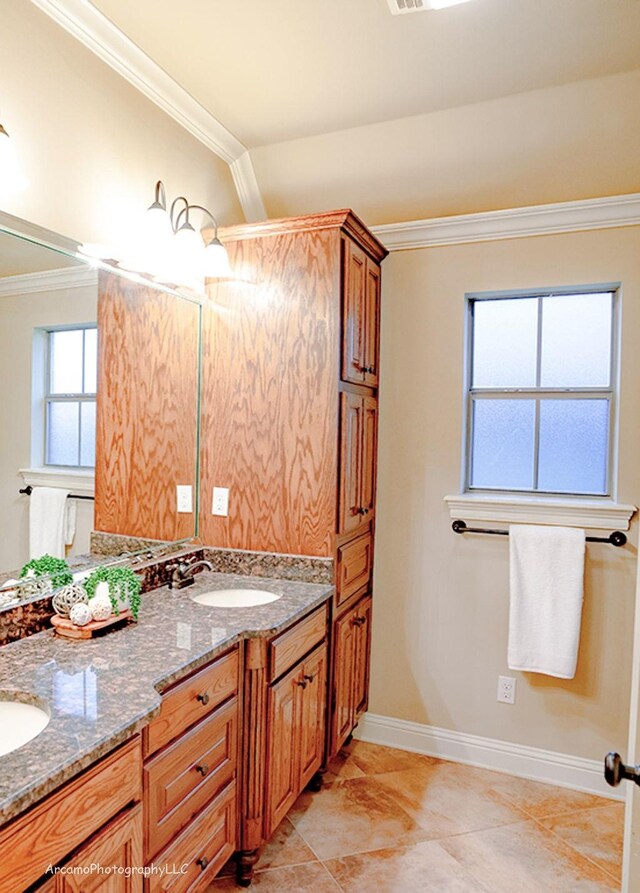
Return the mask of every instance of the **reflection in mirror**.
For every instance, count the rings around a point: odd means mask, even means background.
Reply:
[[[194,536],[195,503],[189,511],[178,512],[176,485],[190,486],[196,495],[199,306],[167,290],[131,281],[110,270],[96,269],[66,247],[69,241],[60,236],[61,249],[52,247],[52,234],[46,232],[42,242],[32,235],[38,228],[25,223],[25,235],[17,234],[12,217],[9,232],[0,226],[0,505],[0,584],[12,569],[19,571],[29,559],[47,553],[65,556],[72,565],[97,562],[90,549],[106,554],[134,553],[142,544],[130,537],[143,538],[146,551],[160,542]]]

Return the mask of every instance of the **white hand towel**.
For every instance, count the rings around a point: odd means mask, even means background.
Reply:
[[[575,674],[579,643],[583,594],[585,531],[573,528],[514,525],[509,528],[510,552],[510,597],[508,665],[510,669],[540,673],[570,680]]]
[[[38,558],[45,554],[60,558],[65,558],[65,547],[70,529],[68,514],[69,500],[68,502],[69,491],[56,488],[40,487],[34,487],[30,497],[29,525],[30,531],[30,558]]]

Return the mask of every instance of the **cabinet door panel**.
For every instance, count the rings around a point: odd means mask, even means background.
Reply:
[[[365,301],[366,279],[366,255],[360,248],[346,238],[343,243],[343,333],[342,380],[363,384],[365,377]]]
[[[340,451],[341,462],[340,475],[340,517],[339,532],[344,533],[356,529],[362,522],[363,516],[360,511],[362,506],[361,497],[361,474],[363,430],[363,399],[359,396],[344,392],[341,395],[341,418]]]
[[[377,387],[379,376],[379,324],[380,302],[380,267],[367,257],[366,268],[364,312],[364,371],[363,376],[364,384],[371,387]]]
[[[276,828],[295,800],[298,794],[297,781],[299,774],[298,748],[296,742],[297,731],[298,687],[294,681],[300,674],[300,668],[295,669],[268,690],[268,738],[266,776],[268,780],[265,813],[265,836],[268,837]]]
[[[354,706],[354,722],[366,710],[368,703],[370,659],[371,635],[371,621],[372,601],[371,597],[366,597],[357,605],[357,615],[355,619],[354,664],[354,684],[353,688]]]
[[[334,648],[333,657],[334,679],[332,719],[331,750],[332,756],[337,752],[353,729],[355,717],[353,694],[354,686],[355,627],[354,622],[356,614],[356,608],[336,621],[334,629]]]
[[[303,679],[308,685],[302,691],[301,706],[300,755],[300,776],[299,786],[302,790],[322,764],[324,755],[326,704],[327,650],[326,645],[323,645],[305,660],[302,668]]]
[[[127,868],[142,866],[142,808],[138,806],[113,821],[86,844],[69,863],[69,867],[87,868],[96,865],[106,868]],[[142,875],[137,873],[128,876],[113,870],[109,873],[67,873],[58,875],[58,893],[142,893]]]
[[[377,399],[366,396],[363,400],[363,431],[361,469],[361,504],[368,514],[368,521],[375,509],[376,458],[377,454]]]

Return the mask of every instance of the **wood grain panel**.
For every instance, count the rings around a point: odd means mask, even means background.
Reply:
[[[270,680],[276,679],[291,667],[326,636],[327,608],[323,606],[288,630],[271,641],[270,646]]]
[[[340,606],[359,590],[367,586],[371,577],[373,557],[373,545],[371,533],[367,532],[364,536],[360,536],[340,546],[337,551],[336,596],[336,607]]]
[[[340,301],[339,230],[319,230],[229,243],[232,267],[252,283],[219,282],[209,286],[212,304],[204,308],[203,333],[202,467],[200,535],[205,543],[214,546],[325,556],[332,554],[336,511],[337,444],[336,431]],[[229,517],[217,517],[210,514],[213,486],[230,488]]]
[[[365,382],[365,371],[368,348],[365,314],[369,296],[364,294],[369,285],[366,273],[367,257],[361,248],[345,237],[342,242],[343,286],[342,349],[342,379],[356,384]]]
[[[297,667],[268,689],[268,743],[266,759],[268,778],[265,812],[265,837],[270,836],[293,804],[299,794],[299,759],[300,747],[299,738],[301,731],[298,715],[299,711],[300,683],[301,670]]]
[[[359,602],[356,619],[356,628],[354,662],[354,689],[353,694],[355,720],[366,710],[368,703],[370,666],[372,597],[368,596]]]
[[[367,513],[368,522],[375,510],[376,482],[377,450],[378,412],[377,398],[372,397],[363,397],[363,430],[361,504]]]
[[[299,788],[303,789],[323,763],[326,723],[327,652],[327,645],[324,643],[304,661],[302,670],[303,678],[307,683],[301,698],[300,745],[300,770]]]
[[[7,825],[0,833],[0,893],[15,893],[26,888],[44,874],[48,865],[57,863],[129,803],[141,797],[141,761],[140,738],[136,738],[41,802],[30,811]]]
[[[194,535],[194,515],[176,513],[176,484],[196,485],[196,446],[199,306],[102,270],[99,277],[98,325],[99,337],[95,519],[96,529],[113,533],[172,540]]]
[[[146,756],[162,747],[196,722],[202,719],[230,696],[238,691],[239,683],[239,654],[236,648],[169,689],[163,696],[160,714],[143,730],[143,752]]]
[[[333,648],[333,670],[332,725],[330,751],[329,757],[335,755],[353,729],[355,717],[353,693],[354,687],[355,635],[357,627],[354,623],[357,613],[357,606],[334,623]]]
[[[141,893],[143,887],[142,876],[138,873],[127,874],[126,869],[139,868],[142,864],[142,808],[138,806],[124,813],[111,822],[81,848],[66,866],[67,872],[58,876],[56,893]],[[99,866],[103,869],[112,869],[108,874],[96,871],[86,875],[82,870],[91,866]],[[81,873],[72,874],[74,868],[80,869]]]
[[[363,397],[345,391],[340,394],[340,467],[339,490],[339,532],[344,533],[355,530],[363,523],[362,504],[362,452],[364,417]]]
[[[241,837],[241,849],[245,851],[255,851],[263,842],[264,807],[265,795],[267,724],[266,720],[268,683],[267,674],[267,640],[262,638],[253,638],[246,641],[246,650],[244,687],[243,738],[244,748],[243,759]]]
[[[367,257],[366,268],[364,302],[364,336],[365,346],[364,363],[368,371],[364,375],[364,385],[377,388],[379,379],[379,321],[380,309],[381,275],[380,267]]]

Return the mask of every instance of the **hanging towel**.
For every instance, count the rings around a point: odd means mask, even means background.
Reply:
[[[583,594],[585,531],[573,528],[514,525],[509,528],[510,552],[510,597],[508,663],[510,669],[540,673],[570,680],[575,674],[579,642]]]
[[[45,554],[60,558],[65,558],[65,545],[72,543],[75,532],[76,512],[76,505],[68,499],[69,491],[57,488],[34,487],[30,497],[29,525],[30,529],[30,558],[38,558]]]

